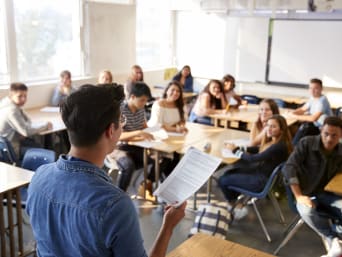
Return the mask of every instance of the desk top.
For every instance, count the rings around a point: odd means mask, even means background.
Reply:
[[[1,162],[0,163],[0,193],[3,193],[10,190],[29,184],[34,173],[34,172],[11,165]]]
[[[342,195],[342,170],[341,172],[335,175],[326,186],[325,189],[327,191],[333,192],[339,195]]]
[[[167,253],[167,257],[220,257],[224,256],[235,257],[270,257],[274,255],[266,253],[226,240],[203,234],[196,234],[186,241],[180,245],[175,249],[168,254]]]
[[[25,111],[33,123],[51,122],[53,124],[53,128],[51,130],[47,130],[40,133],[40,135],[43,135],[57,132],[66,129],[65,125],[58,110],[58,107],[38,107],[40,108],[36,108],[25,110]]]

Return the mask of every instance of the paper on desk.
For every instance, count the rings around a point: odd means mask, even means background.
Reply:
[[[181,204],[197,191],[199,190],[201,186],[205,183],[214,172],[218,166],[221,162],[221,159],[207,154],[199,150],[194,148],[190,148],[183,157],[169,176],[157,189],[154,194],[170,204],[175,204],[176,206]]]
[[[58,113],[60,111],[60,107],[55,107],[47,106],[40,109],[41,112],[49,112]]]
[[[152,134],[155,140],[163,140],[168,138],[168,133],[163,129],[160,127],[157,126],[153,127],[149,127],[144,129],[143,131],[148,133]]]
[[[248,139],[236,139],[232,140],[225,140],[224,143],[231,143],[238,146],[248,146],[250,142]],[[232,151],[228,149],[223,147],[221,151],[222,157],[225,158],[238,158]]]

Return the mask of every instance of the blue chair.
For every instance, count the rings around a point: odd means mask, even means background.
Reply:
[[[13,165],[14,165],[18,164],[18,160],[13,148],[11,144],[7,139],[7,138],[0,136],[0,161]]]
[[[267,195],[270,199],[276,211],[279,216],[281,223],[285,223],[285,220],[278,203],[272,191],[273,186],[277,180],[281,171],[283,164],[282,162],[281,164],[276,167],[273,171],[266,184],[264,188],[261,192],[254,192],[235,186],[229,186],[228,188],[237,192],[241,194],[246,197],[241,198],[243,199],[242,205],[243,204],[247,204],[247,202],[251,202],[258,218],[258,219],[268,241],[271,242],[271,238],[267,230],[259,211],[257,207],[256,202],[258,199],[263,199],[267,197]],[[242,203],[238,201],[232,209],[231,212],[232,214],[234,209],[237,204]]]
[[[283,100],[279,98],[273,98],[272,100],[276,103],[279,108],[286,108],[287,106],[286,102]]]
[[[245,100],[250,104],[259,104],[261,100],[260,98],[254,95],[241,95],[241,97],[244,101]]]
[[[336,110],[335,115],[340,118],[342,119],[342,107],[338,107]]]

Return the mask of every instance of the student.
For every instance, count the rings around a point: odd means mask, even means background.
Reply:
[[[127,81],[125,87],[125,94],[127,99],[129,97],[133,82],[143,82],[144,80],[144,75],[142,69],[139,65],[133,65],[131,68],[131,72],[130,76]]]
[[[227,104],[225,96],[223,92],[223,86],[220,80],[214,80],[210,80],[203,90],[199,95],[193,108],[190,114],[189,121],[192,122],[200,123],[208,125],[212,125],[211,118],[207,115],[225,112],[225,108]]]
[[[122,190],[126,191],[129,185],[133,172],[138,168],[143,166],[143,148],[127,144],[130,140],[150,140],[154,139],[152,135],[143,131],[147,126],[144,107],[148,100],[150,99],[151,95],[148,85],[143,82],[133,82],[132,86],[128,100],[127,100],[122,104],[121,109],[122,114],[126,117],[126,122],[122,128],[123,132],[120,137],[120,143],[115,151],[109,155],[110,157],[116,160],[118,167],[119,165],[118,185]]]
[[[232,75],[228,74],[224,76],[222,80],[224,91],[227,102],[227,105],[228,103],[230,107],[234,107],[236,108],[241,105],[243,100],[242,99],[239,95],[236,94],[234,90],[235,86],[235,79]]]
[[[98,82],[98,84],[111,84],[113,82],[113,78],[112,73],[108,70],[104,70],[99,73]]]
[[[50,103],[53,106],[58,106],[60,105],[62,101],[64,101],[66,97],[70,95],[75,90],[72,86],[71,74],[70,71],[66,70],[65,70],[60,73],[60,84],[56,87],[55,87]]]
[[[128,195],[114,185],[106,173],[101,169],[106,155],[112,151],[120,137],[122,122],[120,110],[120,103],[124,97],[123,88],[109,85],[101,87],[89,85],[84,85],[77,91],[71,94],[61,106],[62,118],[67,128],[72,146],[68,155],[61,155],[56,162],[39,168],[33,177],[29,187],[27,204],[26,208],[37,244],[37,256],[121,256],[130,257],[147,256],[144,248],[137,214],[133,204]],[[163,223],[149,256],[154,257],[164,257],[174,228],[184,216],[185,203],[178,208],[166,206]]]
[[[257,146],[261,144],[262,139],[266,133],[267,127],[267,121],[272,115],[279,114],[279,109],[277,105],[274,100],[270,99],[265,99],[260,102],[259,107],[259,112],[257,120],[252,125],[250,135],[250,145],[253,146]]]
[[[225,144],[225,147],[241,158],[239,162],[242,164],[240,167],[236,166],[238,168],[228,170],[224,175],[219,178],[218,184],[222,191],[230,206],[234,204],[239,194],[239,193],[227,188],[230,186],[237,186],[251,191],[260,192],[264,187],[270,175],[276,166],[285,161],[286,161],[292,149],[291,138],[285,118],[279,115],[273,115],[268,119],[264,135],[260,147],[248,147],[246,153],[244,149],[233,144]],[[236,214],[236,218],[240,218],[247,214],[246,209],[241,209],[242,205],[235,208]],[[237,214],[240,210],[241,212]]]
[[[186,92],[193,92],[193,78],[191,73],[191,69],[189,65],[185,65],[173,78],[173,81],[178,81],[183,88],[183,91]]]
[[[324,257],[338,257],[342,255],[342,248],[338,241],[338,233],[342,234],[342,197],[330,192],[325,191],[324,187],[328,184],[329,180],[342,170],[342,144],[338,142],[342,137],[342,120],[337,117],[327,117],[324,122],[319,136],[308,136],[299,141],[295,149],[284,166],[283,171],[285,178],[291,189],[296,200],[297,210],[303,220],[317,233],[325,240],[328,246],[328,253]],[[330,222],[331,220],[338,225],[333,228]]]
[[[0,103],[0,135],[7,138],[11,143],[17,155],[20,159],[22,157],[24,152],[24,148],[31,147],[40,147],[42,146],[31,137],[43,131],[52,129],[52,122],[47,122],[38,126],[33,125],[29,118],[25,113],[22,108],[26,102],[27,98],[27,93],[28,89],[26,85],[22,83],[12,83],[10,86],[9,96],[2,99]]]
[[[328,99],[322,93],[323,88],[322,81],[316,78],[310,79],[309,89],[311,97],[307,103],[293,111],[290,115],[299,121],[304,122],[300,127],[297,132],[293,140],[293,144],[296,145],[301,138],[307,135],[316,135],[320,133],[320,128],[322,125],[325,118],[329,116],[333,115]]]

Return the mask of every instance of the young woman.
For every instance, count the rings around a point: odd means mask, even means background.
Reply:
[[[181,71],[176,74],[173,78],[173,81],[178,81],[181,85],[183,87],[183,91],[186,92],[193,92],[193,78],[191,72],[190,66],[186,65],[181,69]]]
[[[175,81],[171,81],[165,89],[161,99],[157,101],[155,101],[152,107],[151,116],[150,120],[148,122],[149,127],[159,126],[163,128],[169,132],[178,132],[182,133],[187,132],[185,125],[185,120],[184,107],[182,87],[179,82]]]
[[[256,146],[261,144],[262,139],[266,133],[266,123],[267,121],[272,115],[279,114],[279,109],[276,103],[271,99],[265,99],[260,102],[259,107],[259,112],[258,119],[253,123],[250,134],[250,145],[252,146]]]
[[[225,109],[227,102],[225,96],[223,92],[223,86],[220,80],[210,80],[209,82],[203,90],[198,97],[194,106],[190,114],[189,121],[208,125],[212,125],[211,118],[207,115],[218,113],[222,113]]]
[[[228,74],[223,77],[222,81],[224,89],[224,93],[228,104],[233,107],[237,107],[242,104],[242,98],[238,95],[236,94],[234,90],[235,86],[235,79],[232,75]]]
[[[142,68],[138,65],[133,65],[131,68],[131,73],[126,83],[124,88],[125,92],[126,98],[128,98],[130,94],[132,86],[132,83],[137,82],[143,82],[144,80],[144,76]]]
[[[98,84],[109,84],[113,82],[113,78],[112,73],[108,70],[104,70],[99,73]]]
[[[65,70],[60,73],[60,84],[56,87],[55,88],[53,94],[51,98],[50,104],[53,106],[59,106],[70,94],[76,90],[72,85],[71,72],[67,70]]]
[[[285,161],[286,161],[292,149],[291,137],[287,125],[285,118],[280,115],[273,115],[267,120],[265,132],[260,147],[247,147],[246,152],[241,148],[233,144],[226,144],[225,147],[233,151],[233,153],[241,158],[239,162],[243,162],[244,164],[232,170],[228,170],[224,175],[219,178],[219,186],[230,205],[233,205],[239,194],[232,190],[228,189],[229,186],[238,186],[253,191],[258,192],[263,189],[270,175],[276,166]]]

